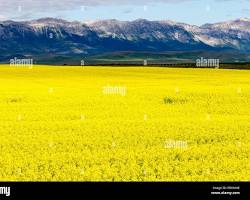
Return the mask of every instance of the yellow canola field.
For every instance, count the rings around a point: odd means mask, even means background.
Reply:
[[[84,67],[36,66],[29,68],[0,65],[0,181],[7,181],[238,181],[250,181],[250,71],[240,70],[200,69],[149,68],[139,67]]]

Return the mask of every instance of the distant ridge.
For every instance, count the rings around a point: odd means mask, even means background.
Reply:
[[[0,50],[1,52],[0,61],[8,57],[15,55],[31,56],[38,57],[42,55],[55,56],[91,56],[115,52],[145,52],[162,53],[172,51],[178,52],[179,51],[189,52],[196,51],[215,51],[226,52],[230,51],[248,55],[250,52],[250,19],[244,18],[212,24],[206,24],[198,26],[166,20],[156,21],[151,21],[143,19],[134,20],[134,21],[105,20],[82,22],[75,21],[71,22],[62,19],[50,18],[42,18],[42,19],[18,22],[10,21],[4,21],[0,22]]]

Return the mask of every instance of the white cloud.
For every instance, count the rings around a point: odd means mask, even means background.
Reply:
[[[63,10],[68,10],[70,9],[79,7],[79,9],[83,6],[96,6],[100,5],[104,6],[115,5],[127,5],[125,4],[132,5],[139,4],[144,5],[148,3],[155,3],[159,2],[172,3],[178,3],[188,1],[194,1],[192,0],[9,0],[11,1],[4,0],[0,0],[0,6],[1,10],[5,12],[8,11],[19,11],[21,6],[23,11],[31,10],[34,11],[43,11],[54,10],[58,11]]]
[[[178,3],[190,1],[201,1],[199,0],[0,0],[0,4],[1,12],[16,12],[20,10],[20,6],[22,7],[22,11],[24,12],[33,11],[33,12],[38,11],[49,11],[53,10],[58,11],[63,11],[73,9],[77,9],[77,6],[80,10],[82,6],[96,6],[100,5],[104,6],[117,5],[141,5],[139,4],[144,5],[150,3]],[[213,1],[219,1],[217,2],[226,1],[234,1],[232,0],[210,0]],[[246,1],[250,1],[250,0],[243,0]]]
[[[0,0],[1,15],[5,17],[1,17],[0,20],[10,19],[14,20],[18,20],[29,19],[31,15],[32,17],[47,16],[53,16],[59,14],[60,11],[70,11],[73,9],[78,9],[81,11],[86,10],[87,7],[103,6],[122,5],[141,5],[142,7],[150,3],[177,3],[189,1],[198,1],[196,0]]]
[[[155,3],[169,3],[173,4],[177,3],[197,1],[203,1],[201,0],[0,0],[0,5],[2,18],[0,15],[0,20],[7,18],[9,19],[30,18],[27,16],[34,16],[32,17],[43,16],[47,16],[47,14],[52,14],[52,16],[57,15],[61,15],[60,11],[69,11],[73,9],[85,10],[85,7],[103,6],[120,5],[140,5],[145,8],[148,4]],[[220,2],[224,1],[234,1],[232,0],[210,0]],[[250,0],[242,0],[250,2]]]
[[[3,15],[0,15],[0,21],[7,20],[7,17]]]

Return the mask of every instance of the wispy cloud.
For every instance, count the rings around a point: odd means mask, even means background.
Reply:
[[[207,11],[214,11],[213,15],[210,15],[210,18],[216,18],[215,13],[218,16],[227,15],[231,13],[231,9],[222,9],[218,10],[216,5],[218,4],[232,5],[230,4],[236,0],[0,0],[0,7],[1,9],[0,20],[12,19],[13,20],[24,20],[34,18],[63,16],[61,17],[72,20],[85,18],[89,17],[100,18],[99,14],[105,18],[113,17],[118,18],[123,16],[121,15],[139,17],[158,18],[175,16],[178,20],[182,15],[182,18],[192,20],[191,18],[197,19],[197,14],[202,18],[200,11],[204,9]],[[243,9],[241,5],[245,4],[249,5],[250,0],[237,0],[238,5],[235,12],[239,12]],[[249,15],[249,11],[244,10],[242,14]],[[145,16],[145,10],[149,10],[151,12],[147,12],[147,16]],[[185,7],[185,4],[189,6],[191,7]],[[161,10],[164,7],[166,11]],[[175,10],[167,10],[173,8]],[[108,9],[103,9],[104,6]],[[176,17],[175,12],[178,16]]]
[[[4,0],[0,0],[0,4],[1,12],[7,13],[8,12],[20,12],[20,7],[22,12],[29,12],[33,11],[34,12],[53,11],[51,10],[58,11],[66,11],[71,9],[75,9],[79,8],[79,9],[83,6],[100,6],[121,5],[143,5],[151,3],[167,3],[174,4],[178,3],[196,1],[201,1],[199,0],[8,0],[10,1]],[[214,1],[220,2],[225,1],[234,1],[232,0],[211,0]],[[249,3],[250,0],[242,0],[244,1],[248,1]]]
[[[246,14],[250,14],[250,9],[246,8],[242,10],[242,13]]]
[[[101,6],[120,5],[134,5],[139,4],[143,5],[149,3],[177,3],[191,1],[196,1],[194,0],[59,0],[61,1],[55,0],[14,0],[8,1],[4,0],[0,0],[0,3],[1,11],[7,12],[8,11],[20,11],[20,7],[21,7],[23,11],[47,11],[51,10],[62,11],[79,8],[83,6]]]
[[[10,19],[22,19],[27,18],[32,15],[36,15],[39,16],[39,13],[52,13],[54,14],[59,12],[75,10],[79,9],[80,11],[84,7],[92,7],[105,6],[138,5],[143,5],[151,3],[178,3],[190,1],[197,1],[195,0],[9,0],[11,1],[4,0],[0,0],[1,15],[6,16],[0,18],[1,19],[9,18]],[[130,13],[127,11],[126,9],[126,13]]]
[[[124,14],[129,14],[133,12],[133,9],[126,9],[124,10],[123,11]]]

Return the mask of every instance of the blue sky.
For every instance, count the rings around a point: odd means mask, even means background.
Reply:
[[[24,20],[35,19],[45,17],[52,17],[61,18],[72,21],[74,20],[83,21],[89,20],[108,19],[131,20],[142,18],[153,20],[162,20],[166,19],[193,24],[200,25],[206,23],[211,23],[229,20],[244,17],[250,18],[250,0],[101,0],[46,0],[11,0],[9,4],[7,0],[0,0],[0,5],[1,9],[0,20],[12,19],[13,20]]]

